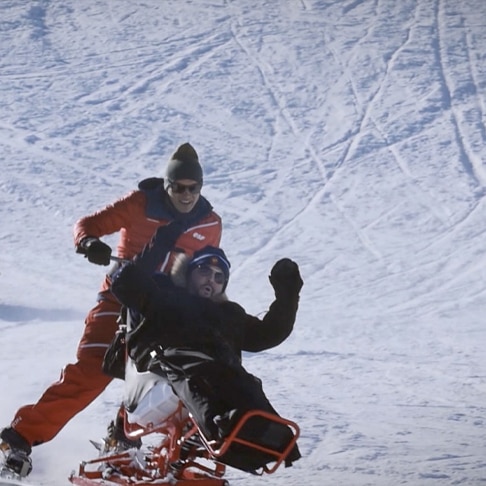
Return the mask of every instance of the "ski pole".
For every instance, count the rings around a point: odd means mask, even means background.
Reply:
[[[110,260],[115,262],[122,263],[126,263],[132,260],[128,259],[127,259],[116,256],[111,255],[110,258]]]

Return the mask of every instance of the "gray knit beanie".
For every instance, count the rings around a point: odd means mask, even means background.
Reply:
[[[188,143],[184,143],[178,147],[176,151],[172,156],[167,164],[165,178],[165,188],[167,189],[171,182],[183,179],[188,179],[193,180],[202,185],[203,181],[203,173],[202,168],[199,162],[198,155],[194,148]]]

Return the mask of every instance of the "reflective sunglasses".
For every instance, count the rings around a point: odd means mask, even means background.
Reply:
[[[178,194],[182,194],[187,191],[191,194],[197,194],[200,192],[201,188],[201,184],[199,183],[190,184],[190,185],[181,184],[177,182],[171,182],[170,181],[169,186],[173,192]]]
[[[221,285],[225,283],[225,276],[223,272],[219,271],[214,271],[209,265],[205,264],[201,264],[196,267],[196,269],[202,277],[211,277],[214,281],[216,284],[220,284]]]

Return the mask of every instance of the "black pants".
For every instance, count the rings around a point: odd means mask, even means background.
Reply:
[[[207,437],[211,439],[224,438],[230,431],[235,421],[247,411],[257,409],[277,414],[265,395],[260,380],[246,371],[243,367],[239,368],[228,367],[213,361],[201,365],[191,370],[190,374],[171,376],[170,382],[175,392],[186,406]]]
[[[215,361],[202,361],[198,364],[182,369],[173,363],[167,376],[174,391],[184,404],[208,440],[224,439],[230,432],[244,413],[251,410],[262,410],[278,416],[265,394],[260,380],[246,371],[242,366],[231,366]],[[283,451],[294,435],[289,427],[272,423],[258,416],[250,419],[241,431],[241,437],[279,451]],[[235,444],[221,459],[225,463],[246,471],[252,471],[275,459],[273,456]],[[288,457],[287,465],[301,457],[296,446]],[[177,358],[179,366],[181,357],[178,352]],[[165,361],[171,363],[168,355]]]

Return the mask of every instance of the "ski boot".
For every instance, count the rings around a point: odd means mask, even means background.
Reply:
[[[0,477],[21,478],[28,476],[32,470],[32,462],[30,457],[31,447],[24,438],[13,429],[10,427],[2,430],[0,437],[2,441],[0,444],[0,449],[4,456],[4,462],[0,470]]]
[[[103,445],[100,451],[102,455],[104,455],[122,452],[131,449],[140,449],[142,442],[140,438],[133,440],[126,436],[124,428],[124,415],[121,408],[115,421],[111,421],[107,429],[107,437],[103,439]]]

